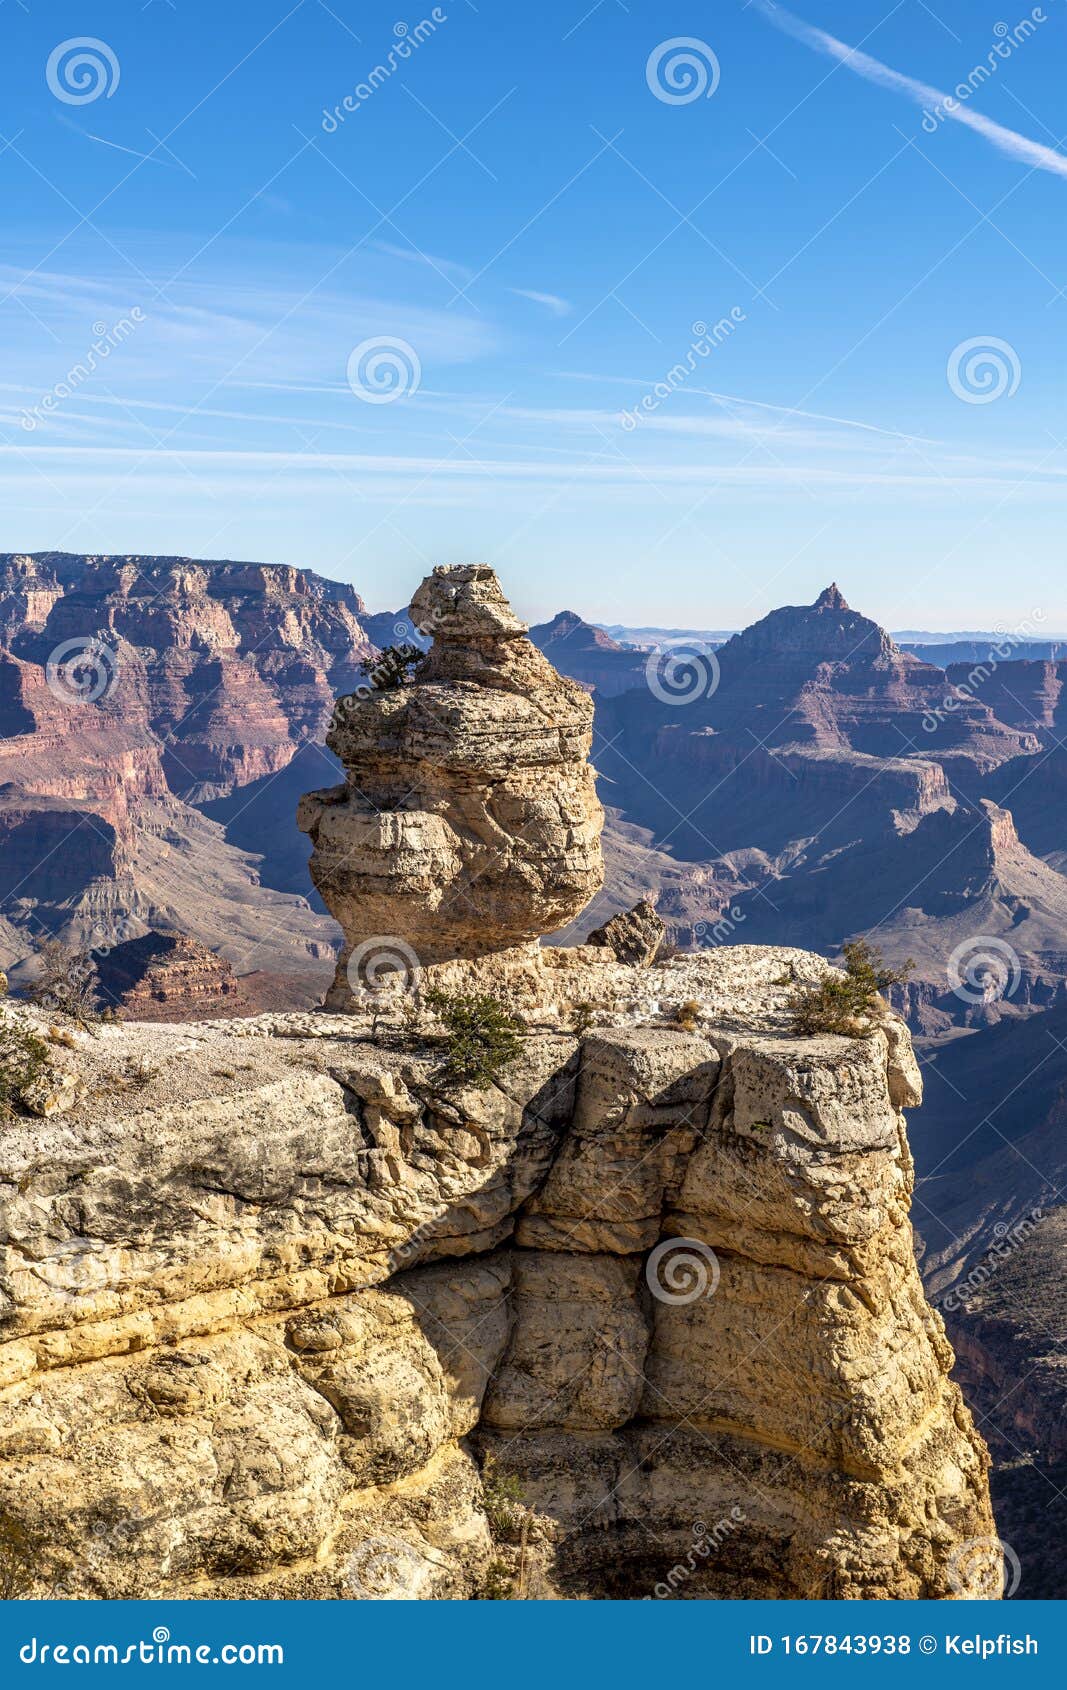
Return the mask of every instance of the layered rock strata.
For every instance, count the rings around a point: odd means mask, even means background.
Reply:
[[[285,828],[278,827],[278,802],[290,764],[306,758],[302,789],[334,767],[320,744],[336,695],[358,682],[361,662],[375,652],[361,625],[362,602],[353,589],[292,567],[180,558],[0,554],[0,960],[18,981],[32,973],[32,951],[42,932],[75,944],[113,944],[159,926],[178,927],[225,955],[242,973],[269,970],[316,980],[334,954],[335,927],[299,894],[309,890],[303,861],[271,860],[260,883],[261,852],[276,832],[298,839],[289,821],[293,796],[284,796]],[[288,1002],[305,999],[305,985],[298,982]],[[211,821],[196,805],[224,811]]]
[[[900,1109],[919,1097],[908,1035],[890,1018],[861,1040],[788,1037],[787,994],[826,966],[805,953],[740,947],[644,969],[622,968],[602,948],[546,953],[521,1055],[485,1092],[458,1087],[443,1075],[433,1019],[410,997],[406,1014],[283,1016],[179,1027],[111,1026],[56,1053],[88,1089],[68,1113],[46,1122],[10,1121],[0,1138],[4,1257],[0,1408],[0,1514],[9,1542],[26,1547],[26,1594],[464,1597],[482,1593],[498,1555],[499,1508],[486,1494],[485,1473],[514,1477],[529,1514],[545,1524],[547,1593],[583,1596],[954,1597],[968,1545],[992,1535],[984,1450],[953,1382],[942,1323],[922,1299],[907,1226],[912,1173]],[[596,1002],[601,1024],[579,1039],[568,1031],[575,1002]],[[698,1032],[680,1030],[676,1015],[696,1003]]]
[[[228,962],[185,934],[152,931],[140,937],[121,943],[97,958],[98,994],[102,1005],[138,1019],[187,1019],[194,1014],[212,1014],[220,999],[240,997],[240,986]]]
[[[407,683],[341,698],[326,742],[346,767],[345,785],[310,794],[301,802],[300,825],[312,838],[311,878],[347,936],[330,1005],[343,1008],[362,983],[361,961],[397,940],[421,964],[485,956],[531,945],[578,915],[602,883],[600,839],[603,817],[589,762],[593,704],[579,685],[559,675],[528,639],[488,566],[437,568],[411,600],[415,625],[432,633],[433,643]]]

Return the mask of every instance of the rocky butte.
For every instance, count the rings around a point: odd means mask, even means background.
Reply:
[[[993,1534],[985,1450],[954,1382],[943,1323],[923,1298],[907,1222],[913,1174],[901,1110],[920,1101],[908,1031],[882,1007],[855,1038],[790,1034],[789,992],[826,974],[826,962],[799,950],[740,946],[648,964],[655,931],[647,909],[589,946],[536,949],[537,929],[561,921],[599,884],[599,817],[587,765],[588,703],[530,647],[489,569],[438,570],[415,596],[415,620],[439,611],[431,654],[408,684],[369,695],[339,715],[333,735],[346,786],[308,802],[320,886],[344,925],[348,952],[384,936],[421,954],[404,977],[338,981],[347,1010],[176,1025],[104,1025],[94,1038],[60,1028],[50,1062],[74,1075],[65,1112],[42,1121],[12,1115],[0,1136],[0,1199],[6,1243],[0,1369],[0,1524],[26,1565],[24,1594],[286,1597],[949,1597],[1000,1593],[974,1566]],[[448,1077],[430,985],[508,991],[523,1017],[519,1054],[482,1090]]]

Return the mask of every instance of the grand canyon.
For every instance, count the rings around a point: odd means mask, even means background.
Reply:
[[[33,1595],[941,1597],[1014,1595],[1058,1595],[1053,1554],[1067,1468],[1060,1355],[1065,1235],[1059,1198],[1067,1074],[1067,882],[1060,839],[1064,662],[1012,645],[938,666],[850,607],[838,585],[704,647],[629,645],[567,610],[527,631],[486,565],[434,570],[401,609],[370,614],[354,589],[293,565],[44,553],[0,558],[0,822],[5,1026],[37,1041],[42,1072],[12,1102],[2,1134],[5,1235],[0,1512],[12,1543],[32,1545]],[[799,1036],[790,1004],[834,977],[846,943],[865,936],[900,979],[845,1032]],[[509,1058],[483,1082],[440,1066],[448,1014],[507,1005]],[[104,1018],[87,1023],[34,996],[43,958],[54,944],[91,959]]]

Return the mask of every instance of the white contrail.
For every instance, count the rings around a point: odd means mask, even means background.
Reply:
[[[918,106],[937,110],[940,116],[972,128],[1004,154],[1031,167],[1067,177],[1067,155],[1032,140],[972,110],[956,96],[949,95],[930,85],[896,71],[858,49],[852,47],[768,0],[752,0],[758,10],[779,29],[841,63],[868,81],[903,94]]]

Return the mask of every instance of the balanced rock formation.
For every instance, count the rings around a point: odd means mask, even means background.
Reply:
[[[410,681],[384,688],[370,687],[340,701],[326,741],[347,770],[345,785],[307,795],[298,822],[312,837],[311,878],[347,936],[330,1005],[342,1008],[351,996],[346,971],[353,956],[399,940],[421,964],[476,958],[532,945],[576,916],[602,884],[600,837],[603,819],[589,759],[593,705],[579,685],[559,675],[526,636],[525,625],[513,614],[491,567],[473,565],[434,569],[411,601],[412,620],[434,639]]]
[[[92,1037],[61,1029],[50,1064],[70,1098],[60,1119],[9,1118],[0,1137],[0,1505],[7,1585],[27,1596],[461,1598],[473,1596],[899,1598],[998,1594],[994,1580],[974,1582],[975,1550],[995,1544],[983,1447],[954,1381],[943,1324],[922,1297],[908,1219],[913,1174],[901,1110],[920,1101],[919,1077],[905,1027],[880,1006],[859,1038],[793,1036],[790,996],[824,977],[828,964],[802,951],[739,946],[648,964],[655,919],[650,908],[604,927],[602,944],[536,949],[539,934],[576,914],[600,884],[600,814],[589,769],[590,701],[528,642],[488,568],[436,571],[416,594],[411,614],[435,639],[413,678],[355,699],[330,732],[348,782],[304,802],[317,882],[344,926],[352,958],[384,937],[444,979],[495,990],[521,980],[515,1038],[478,1085],[457,1077],[436,999],[418,990],[334,988],[351,1011],[166,1025],[106,1024]],[[522,1552],[510,1564],[500,1478],[520,1497]]]
[[[949,1372],[953,1356],[919,1286],[907,1217],[912,1175],[900,1108],[918,1101],[918,1079],[906,1032],[889,1017],[860,1039],[789,1036],[788,994],[827,968],[805,952],[735,947],[642,970],[618,965],[603,948],[547,952],[540,1023],[497,1084],[476,1092],[443,1077],[432,1024],[419,1010],[383,1037],[370,1016],[307,1014],[169,1027],[117,1023],[59,1053],[84,1084],[75,1107],[54,1122],[10,1120],[0,1138],[0,1220],[6,1242],[0,1351],[0,1513],[20,1594],[107,1597],[469,1597],[486,1593],[505,1556],[490,1476],[516,1482],[548,1596],[936,1598],[996,1592],[971,1586],[974,1543],[993,1539],[984,1449]],[[565,1029],[573,998],[597,1003],[603,1025],[579,1038]]]

